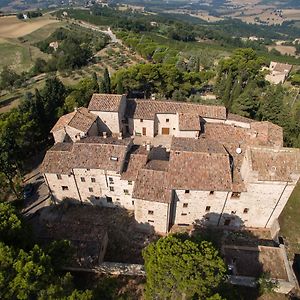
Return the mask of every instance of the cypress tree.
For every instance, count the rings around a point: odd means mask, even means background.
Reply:
[[[103,79],[103,87],[104,93],[106,93],[110,94],[111,92],[111,85],[110,76],[107,68],[105,68]]]
[[[230,108],[230,100],[232,84],[232,72],[230,71],[227,77],[226,82],[225,89],[223,97],[223,102],[226,107],[226,108]]]

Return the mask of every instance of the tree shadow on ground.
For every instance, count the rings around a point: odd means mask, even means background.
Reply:
[[[259,278],[264,274],[268,274],[272,277],[279,279],[276,276],[280,277],[283,273],[282,266],[276,265],[280,257],[273,257],[273,252],[268,252],[272,246],[275,252],[280,252],[277,244],[272,240],[266,240],[254,232],[246,228],[242,219],[236,215],[228,214],[207,213],[202,219],[196,220],[192,231],[191,236],[196,239],[210,241],[220,252],[228,268],[228,275]],[[222,288],[221,294],[227,299],[258,299],[262,291],[259,290],[259,286],[253,287],[248,287],[233,285],[226,283]],[[263,249],[259,246],[268,246]]]
[[[44,208],[39,211],[33,227],[36,234],[37,238],[41,239],[47,235],[47,231],[53,223],[59,232],[60,224],[62,229],[67,224],[69,224],[70,230],[77,230],[76,235],[77,240],[83,239],[91,241],[96,240],[95,232],[92,227],[102,228],[108,233],[108,243],[105,256],[104,261],[143,264],[142,250],[152,241],[158,238],[151,225],[138,223],[135,219],[133,211],[129,211],[123,208],[117,207],[103,207],[87,204],[81,204],[78,200],[72,199],[66,199],[59,204]],[[61,234],[57,233],[56,235],[63,239],[64,231]],[[73,223],[76,228],[72,229]]]

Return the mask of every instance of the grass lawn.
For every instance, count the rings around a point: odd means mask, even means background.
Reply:
[[[279,218],[279,222],[281,227],[281,234],[287,241],[286,245],[289,258],[292,260],[295,253],[300,253],[300,183],[299,181],[294,191],[290,197],[288,202],[285,207]]]
[[[17,72],[23,71],[24,70],[30,67],[32,63],[31,58],[31,56],[29,48],[27,47],[22,46],[17,43],[10,43],[12,42],[2,40],[0,43],[0,55],[3,59],[0,60],[0,69],[2,69],[5,65],[13,67]]]

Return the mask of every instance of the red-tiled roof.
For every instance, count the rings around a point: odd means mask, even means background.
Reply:
[[[71,127],[79,130],[86,133],[90,128],[97,118],[97,116],[89,112],[87,108],[83,107],[79,108],[75,111],[65,115],[59,118],[57,122],[51,130],[51,132],[55,132],[60,130],[67,126],[67,125]]]
[[[93,94],[93,95],[89,104],[88,109],[91,111],[101,111],[114,112],[118,112],[119,110],[122,97],[126,97],[124,95],[110,94]]]
[[[145,100],[139,100],[128,100],[126,113],[127,117],[141,119],[148,119],[153,120],[156,113],[169,113],[174,114],[178,113],[191,114],[197,115],[206,118],[220,119],[225,120],[226,118],[226,109],[224,106],[204,105],[193,103],[188,103],[172,101]]]

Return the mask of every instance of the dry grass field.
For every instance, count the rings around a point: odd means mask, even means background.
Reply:
[[[5,38],[17,38],[31,33],[32,32],[37,30],[49,24],[60,22],[57,20],[48,18],[47,16],[25,21],[17,19],[16,16],[8,16],[6,17],[0,17],[0,37]]]
[[[296,48],[293,46],[275,45],[277,46],[269,46],[267,47],[270,52],[273,48],[274,49],[278,51],[283,55],[288,55],[295,56],[296,54]]]

